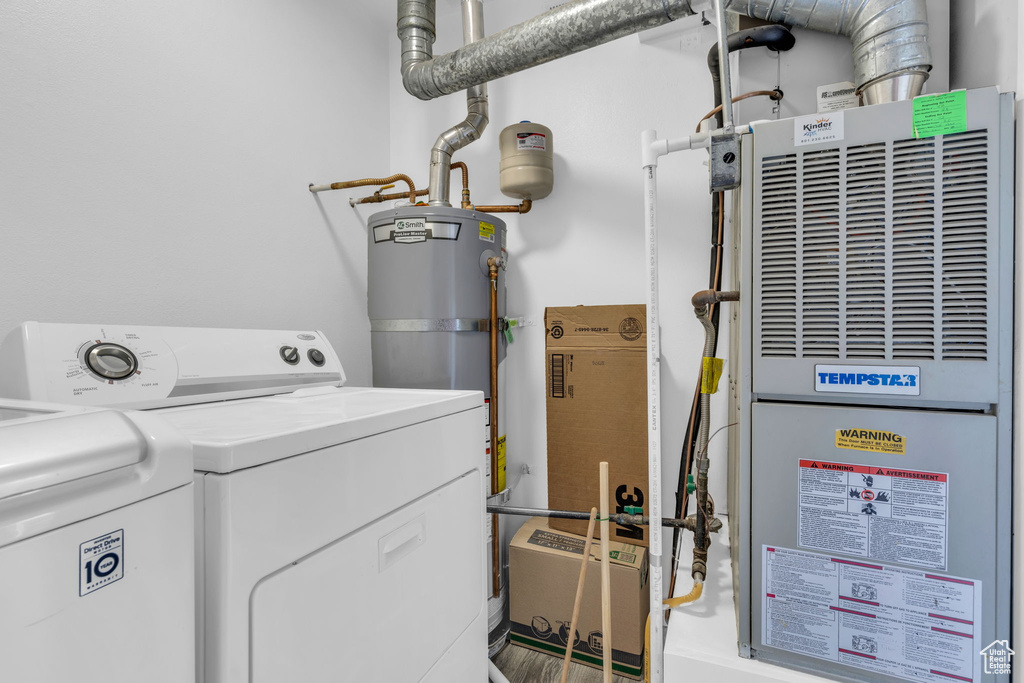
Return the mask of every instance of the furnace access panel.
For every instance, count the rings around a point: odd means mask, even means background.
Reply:
[[[742,431],[731,457],[730,518],[739,522],[733,540],[741,655],[848,681],[1007,681],[988,645],[1010,638],[1012,307],[1012,98],[991,88],[914,102],[908,101],[759,124],[744,142],[744,185],[738,262],[743,300],[736,351],[741,359],[733,400]],[[938,106],[962,117],[966,125],[938,135],[921,135],[921,110]],[[832,135],[807,136],[803,121],[830,119]]]

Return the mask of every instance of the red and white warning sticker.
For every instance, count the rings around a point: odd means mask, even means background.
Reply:
[[[827,555],[764,545],[762,549],[762,644],[784,650],[908,680],[930,682],[981,682],[982,612],[982,583],[976,580],[835,557]]]
[[[800,459],[798,471],[799,500],[798,543],[800,547],[833,552],[933,569],[945,569],[947,565],[948,505],[949,476],[945,473]]]

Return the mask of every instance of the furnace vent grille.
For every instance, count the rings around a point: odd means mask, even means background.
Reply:
[[[989,168],[987,131],[981,130],[920,140],[912,139],[764,157],[761,161],[759,248],[760,252],[760,352],[763,357],[886,360],[988,360],[989,286]]]

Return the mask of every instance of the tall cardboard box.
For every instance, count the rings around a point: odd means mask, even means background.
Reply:
[[[516,534],[510,547],[510,591],[511,639],[514,643],[563,658],[568,641],[574,601],[586,537],[551,529],[544,518],[532,518]],[[641,546],[612,542],[609,547],[612,607],[612,661],[614,674],[640,679],[643,672],[644,633],[649,607],[648,561],[647,549]],[[573,660],[597,668],[602,668],[604,638],[602,630],[600,576],[600,541],[595,541],[592,547],[577,629],[574,635]]]
[[[646,309],[644,304],[547,308],[545,313],[546,335],[546,384],[548,500],[549,508],[586,511],[599,506],[599,462],[608,461],[612,511],[622,513],[628,505],[648,509],[646,346]],[[647,527],[612,525],[613,540],[641,545],[650,543]],[[587,521],[551,520],[552,528],[585,535]]]

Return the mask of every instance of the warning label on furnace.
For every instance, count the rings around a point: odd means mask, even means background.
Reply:
[[[862,562],[776,547],[763,546],[762,579],[762,643],[768,646],[913,681],[981,681],[978,651],[982,650],[982,585],[980,581]]]
[[[906,438],[898,434],[884,431],[857,429],[836,429],[835,446],[841,448],[902,455],[906,455]]]
[[[946,569],[947,558],[948,474],[811,460],[799,460],[799,547],[841,553],[876,560],[894,562],[933,569]]]

